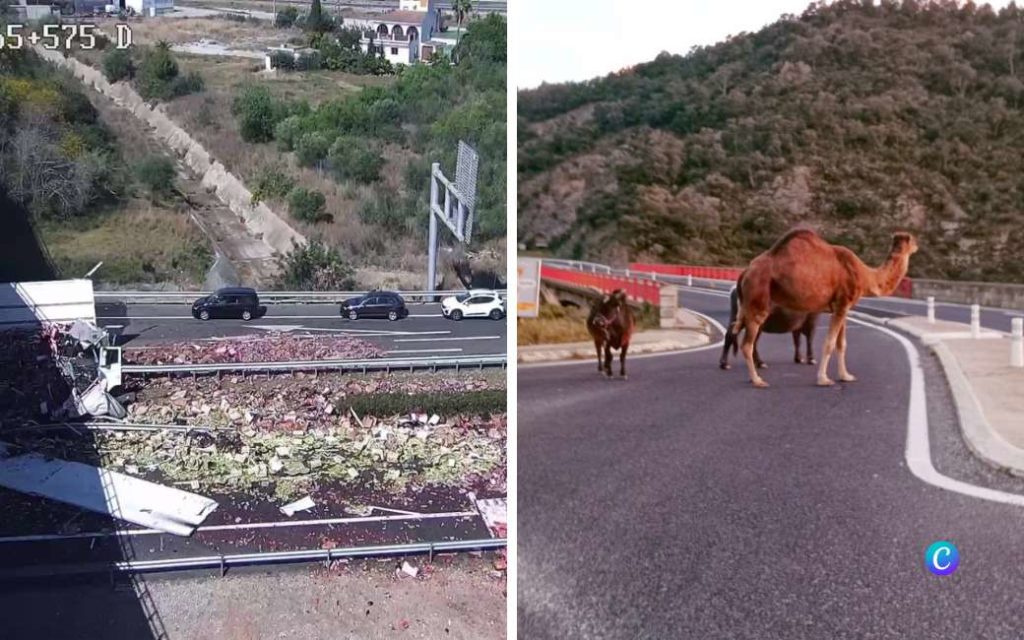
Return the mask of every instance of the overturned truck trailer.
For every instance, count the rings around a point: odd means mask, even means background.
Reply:
[[[121,350],[111,346],[108,334],[97,326],[92,282],[84,279],[0,284],[0,342],[6,346],[0,356],[0,420],[45,418],[63,420],[91,416],[110,415],[121,419],[125,414],[123,408],[109,393],[121,384]]]
[[[140,525],[187,537],[218,506],[214,500],[92,465],[34,454],[30,445],[5,443],[3,436],[5,427],[19,427],[32,422],[59,422],[98,416],[126,417],[125,409],[110,393],[121,385],[121,349],[111,346],[107,332],[97,326],[92,282],[88,280],[0,283],[0,399],[0,487],[65,503]]]

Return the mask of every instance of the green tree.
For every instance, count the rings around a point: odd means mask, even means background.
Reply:
[[[292,6],[288,6],[275,14],[275,25],[279,28],[288,28],[294,25],[298,16],[298,11],[296,7]]]
[[[135,172],[137,180],[147,189],[151,198],[155,200],[158,196],[167,195],[173,191],[173,183],[176,173],[173,162],[165,156],[149,156],[141,161],[137,166]]]
[[[120,49],[114,49],[106,53],[103,59],[103,71],[108,81],[113,82],[132,78],[135,72],[134,65],[128,50]]]
[[[239,121],[240,133],[243,139],[249,142],[266,142],[273,139],[275,127],[283,115],[281,107],[276,106],[268,88],[262,85],[248,85],[242,88],[232,105],[232,112]]]
[[[289,194],[288,199],[290,212],[294,218],[307,222],[314,223],[330,221],[333,217],[324,211],[325,197],[321,192],[300,187],[295,187]]]
[[[472,10],[473,6],[472,0],[452,0],[452,8],[456,15],[458,28],[459,32],[457,36],[457,43],[461,41],[462,33],[462,26],[465,19]]]
[[[281,287],[292,290],[333,291],[349,291],[356,288],[355,271],[341,256],[335,248],[329,246],[319,239],[313,239],[304,245],[295,245],[291,251],[280,259],[281,273]]]
[[[386,162],[379,152],[372,150],[368,145],[361,141],[350,137],[339,136],[330,148],[329,155],[331,168],[340,179],[351,180],[365,184],[369,184],[379,180],[381,170]]]

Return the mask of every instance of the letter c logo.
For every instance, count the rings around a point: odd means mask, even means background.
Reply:
[[[951,574],[957,570],[959,563],[959,554],[957,548],[951,543],[947,541],[938,541],[931,544],[927,549],[925,553],[925,564],[928,570],[934,574],[943,576]]]

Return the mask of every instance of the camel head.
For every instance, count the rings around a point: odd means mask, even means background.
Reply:
[[[915,238],[912,234],[905,232],[898,232],[893,235],[893,241],[891,251],[891,255],[896,256],[909,256],[917,252],[919,248]]]

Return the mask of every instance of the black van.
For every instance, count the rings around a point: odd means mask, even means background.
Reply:
[[[266,307],[259,304],[259,299],[255,290],[251,288],[222,288],[210,295],[199,299],[192,305],[192,316],[198,319],[207,320],[214,318],[240,318],[247,321],[254,317],[258,317],[266,313]]]

